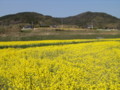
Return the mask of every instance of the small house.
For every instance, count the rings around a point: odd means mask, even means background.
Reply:
[[[30,25],[26,25],[28,26],[24,26],[21,30],[22,31],[29,31],[33,30],[33,27]]]

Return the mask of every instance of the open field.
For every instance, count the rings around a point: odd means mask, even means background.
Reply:
[[[0,81],[0,90],[119,90],[120,88],[120,38],[116,38],[118,39],[88,39],[66,40],[53,40],[31,41],[22,41],[4,42],[0,42],[0,46],[6,46],[0,49]],[[26,46],[30,46],[25,48],[24,48],[24,44]],[[17,47],[15,46],[19,46],[19,48]],[[38,46],[35,45],[37,44]]]
[[[107,31],[91,30],[81,30],[83,29],[77,30],[72,30],[72,27],[71,30],[67,29],[60,30],[56,29],[58,30],[52,29],[53,30],[49,29],[44,28],[46,29],[41,28],[43,29],[36,29],[30,32],[10,32],[6,34],[1,34],[0,37],[0,41],[20,41],[35,40],[60,40],[75,39],[89,39],[104,38],[120,38],[120,30],[116,31]]]

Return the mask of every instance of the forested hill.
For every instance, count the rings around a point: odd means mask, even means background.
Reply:
[[[11,24],[26,23],[30,23],[30,24],[32,23],[37,24],[41,24],[39,23],[44,24],[50,24],[48,25],[52,24],[56,24],[57,22],[56,23],[56,18],[51,17],[53,16],[48,16],[34,12],[23,12],[19,13],[10,15],[5,15],[7,16],[0,17],[0,20],[1,24],[7,25]]]
[[[96,28],[108,28],[106,27],[111,28],[116,28],[120,26],[120,19],[111,15],[107,14],[108,13],[94,12],[87,12],[74,16],[72,16],[65,18],[65,22],[66,24],[70,23],[68,24],[73,24],[84,27],[91,25],[92,25]]]
[[[105,13],[97,12],[88,12],[82,13],[78,15],[62,18],[57,18],[50,16],[45,15],[34,12],[22,12],[20,13],[9,15],[4,16],[0,17],[0,25],[8,25],[26,23],[32,24],[33,23],[35,25],[60,25],[62,22],[62,24],[71,25],[76,25],[80,27],[84,27],[82,28],[87,27],[93,25],[95,29],[96,28],[120,28],[120,19],[111,15]]]

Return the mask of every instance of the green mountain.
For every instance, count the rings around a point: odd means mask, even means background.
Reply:
[[[78,15],[62,18],[57,18],[50,16],[48,16],[41,14],[33,12],[23,12],[21,13],[20,13],[9,15],[4,16],[0,17],[0,25],[7,25],[20,24],[27,23],[37,25],[58,25],[62,24],[69,25],[76,25],[83,28],[87,28],[92,26],[94,28],[116,28],[120,29],[120,19],[108,14],[99,12],[86,12]]]
[[[57,23],[57,19],[52,17],[53,16],[46,16],[38,13],[32,12],[21,12],[23,13],[19,13],[10,15],[5,15],[7,16],[0,17],[0,24],[3,25],[20,24],[18,23],[26,23],[33,24],[31,23],[38,24],[47,24],[51,25],[52,24],[56,24]]]
[[[119,19],[115,17],[105,13],[95,12],[86,12],[75,16],[71,16],[66,18],[64,18],[64,23],[67,24],[73,24],[77,25],[81,27],[88,27],[92,25],[94,28],[119,28],[120,24],[120,19]]]

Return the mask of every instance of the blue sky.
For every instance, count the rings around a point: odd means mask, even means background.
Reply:
[[[20,12],[37,12],[45,15],[49,15],[55,17],[64,17],[76,15],[87,11],[100,12],[104,12],[110,14],[119,18],[120,18],[120,0],[0,0],[0,16],[6,15],[8,14],[12,14]]]

